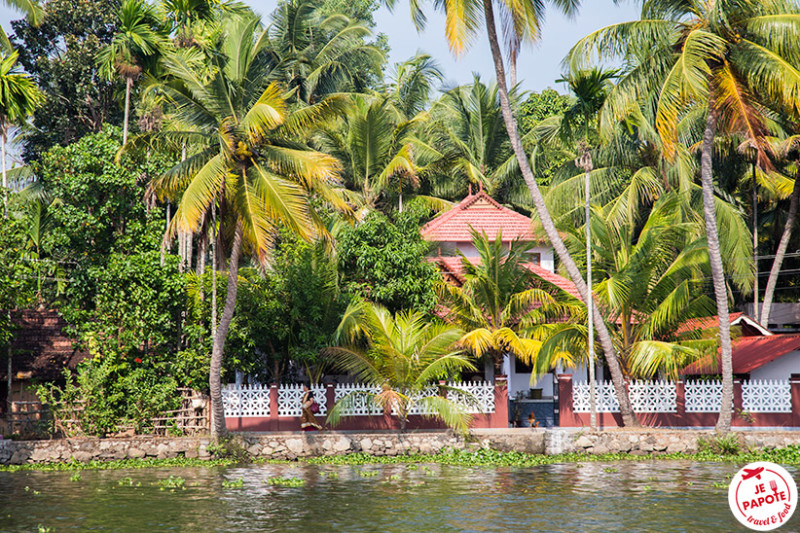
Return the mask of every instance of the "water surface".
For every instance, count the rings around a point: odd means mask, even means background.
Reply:
[[[238,467],[140,469],[80,472],[80,480],[70,480],[76,472],[0,472],[0,532],[36,532],[39,524],[56,533],[76,531],[124,532],[344,532],[575,532],[701,532],[746,531],[730,514],[727,502],[727,480],[740,466],[725,464],[658,461],[569,464],[522,468],[469,467],[430,465],[367,465],[363,466],[253,465]],[[303,486],[273,486],[266,481],[276,477],[304,479]],[[800,532],[800,513],[778,531]],[[184,480],[184,489],[163,486],[170,476]]]

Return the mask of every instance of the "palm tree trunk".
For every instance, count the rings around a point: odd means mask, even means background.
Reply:
[[[510,52],[509,63],[509,84],[513,89],[517,84],[517,62],[519,51],[517,50],[513,50]]]
[[[577,266],[566,248],[553,222],[537,184],[522,144],[515,118],[512,113],[505,76],[501,50],[498,41],[492,4],[490,0],[483,0],[484,12],[491,51],[495,67],[502,112],[506,128],[521,171],[544,229],[559,258],[579,292],[584,302],[588,301],[588,287]],[[622,370],[611,336],[599,311],[595,306],[593,313],[596,331],[606,357],[624,425],[636,427],[640,425],[631,407]]]
[[[793,190],[790,199],[790,206],[788,216],[770,272],[766,288],[765,290],[760,322],[763,327],[767,329],[771,311],[771,307],[778,276],[790,240],[798,210],[798,205],[800,202],[800,172],[795,178]]]
[[[717,309],[719,325],[719,339],[721,347],[722,387],[722,396],[719,416],[716,426],[717,432],[727,432],[731,429],[733,394],[732,353],[727,292],[721,256],[718,231],[716,219],[713,185],[712,150],[719,113],[711,101],[704,133],[701,156],[701,176],[704,212],[708,246],[708,250]]]
[[[127,76],[126,81],[125,104],[124,112],[123,133],[123,146],[127,141],[129,120],[130,104],[130,95],[133,83],[133,78]]]
[[[2,132],[0,135],[0,163],[2,166],[2,179],[4,202],[3,213],[4,219],[8,219],[8,194],[7,171],[6,157],[7,129],[4,123],[0,128],[2,128]]]
[[[238,264],[242,240],[243,224],[240,218],[237,224],[229,262],[229,268],[225,304],[218,328],[214,340],[210,368],[210,384],[211,407],[213,415],[212,436],[217,439],[225,435],[227,431],[225,423],[224,412],[221,394],[221,372],[223,351],[225,340],[235,309],[238,285]]]

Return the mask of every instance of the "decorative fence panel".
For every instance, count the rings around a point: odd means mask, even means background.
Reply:
[[[791,413],[792,409],[791,400],[791,386],[789,380],[753,380],[742,382],[742,398],[743,402],[742,407],[744,411],[752,413]]]
[[[722,393],[722,385],[720,380],[706,380],[702,381],[687,381],[685,384],[685,409],[687,413],[718,413],[720,409]]]
[[[458,404],[467,412],[473,414],[486,414],[495,412],[495,389],[494,384],[486,381],[479,382],[453,382],[449,383],[448,398]]]
[[[368,396],[367,394],[375,395],[381,392],[381,388],[376,386],[370,386],[362,384],[337,384],[335,390],[335,402],[339,402],[344,396],[352,395],[350,400],[351,404],[348,408],[343,411],[343,416],[363,416],[378,415],[382,414],[382,408],[372,400],[373,396]]]
[[[613,385],[612,381],[597,381],[595,387],[595,395],[597,412],[619,412],[619,405]],[[590,387],[588,382],[573,382],[573,411],[577,413],[586,413],[590,412]]]
[[[278,417],[302,416],[302,408],[301,401],[304,393],[302,384],[285,384],[278,387]],[[327,407],[325,387],[317,385],[310,388],[319,407],[318,415],[323,416],[327,414]]]
[[[270,417],[270,385],[241,385],[229,384],[222,391],[222,397],[225,414],[226,417]]]
[[[645,413],[673,413],[677,412],[677,394],[675,382],[661,381],[637,381],[630,382],[628,389],[630,401],[634,412]]]

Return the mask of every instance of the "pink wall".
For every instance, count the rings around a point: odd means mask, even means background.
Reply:
[[[734,410],[732,425],[736,427],[800,427],[800,374],[792,374],[790,381],[792,402],[792,413],[751,413],[747,419],[741,416],[742,406],[741,381],[734,380]],[[684,384],[679,380],[676,390],[676,413],[636,413],[642,426],[653,427],[714,427],[717,421],[718,413],[686,413],[685,406]],[[564,427],[590,427],[590,413],[574,413],[573,408],[572,385],[572,375],[563,374],[558,376],[559,384],[559,426]],[[619,413],[598,413],[598,429],[622,427],[622,420]]]

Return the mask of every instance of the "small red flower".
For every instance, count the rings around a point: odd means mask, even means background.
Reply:
[[[136,358],[133,360],[137,363],[142,363],[142,359],[138,358]]]

